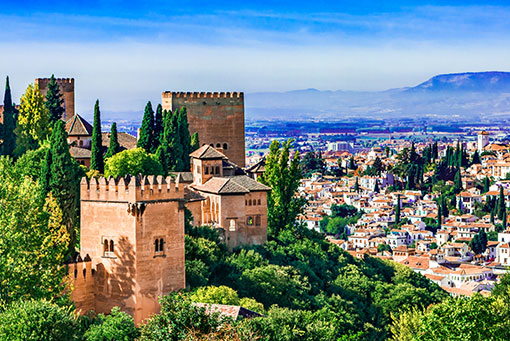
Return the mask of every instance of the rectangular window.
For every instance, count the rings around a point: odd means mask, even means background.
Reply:
[[[260,226],[261,224],[261,216],[256,216],[255,219],[255,224],[256,226]]]
[[[252,226],[254,222],[253,219],[253,217],[249,216],[247,218],[247,224],[248,226]]]

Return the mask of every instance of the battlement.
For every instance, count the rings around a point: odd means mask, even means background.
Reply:
[[[57,78],[55,79],[58,84],[74,84],[74,78]],[[37,78],[36,77],[35,82],[40,85],[49,83],[50,79],[51,78]]]
[[[96,272],[92,269],[92,260],[88,254],[82,259],[79,253],[75,258],[71,258],[66,261],[67,270],[69,279],[74,282],[87,279],[87,277],[91,278]]]
[[[109,178],[101,177],[97,179],[93,177],[90,181],[85,177],[81,179],[81,200],[96,201],[129,202],[129,203],[178,199],[183,199],[183,184],[177,182],[170,176],[165,177],[152,175],[148,176],[129,176],[116,178],[110,177]]]
[[[198,99],[213,98],[235,98],[244,99],[244,92],[178,92],[166,91],[162,93],[163,98],[167,97],[184,98]]]

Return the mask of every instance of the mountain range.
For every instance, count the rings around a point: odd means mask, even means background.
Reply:
[[[248,119],[278,119],[282,120],[315,119],[339,120],[362,117],[383,119],[405,117],[426,117],[456,121],[471,120],[489,121],[493,119],[510,117],[510,72],[490,71],[492,72],[473,72],[437,75],[416,86],[393,89],[382,91],[336,91],[311,89],[297,90],[285,92],[259,92],[246,94],[245,99],[246,115]]]

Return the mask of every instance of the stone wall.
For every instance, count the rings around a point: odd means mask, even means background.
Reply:
[[[188,119],[190,127],[190,133],[198,132],[199,135],[200,145],[208,144],[214,147],[223,149],[223,153],[232,161],[241,167],[245,167],[245,149],[244,94],[241,92],[199,92],[172,92],[168,91],[162,93],[162,103],[163,109],[173,111],[182,107],[187,107]]]

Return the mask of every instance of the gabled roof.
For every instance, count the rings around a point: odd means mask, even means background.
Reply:
[[[228,159],[225,155],[209,145],[204,145],[189,155],[191,156],[191,157],[199,159]]]
[[[137,141],[138,141],[136,137],[128,133],[124,132],[117,132],[117,137],[121,150],[132,149],[136,148]],[[106,148],[108,148],[110,143],[110,137],[111,133],[109,132],[102,132],[102,146]]]
[[[65,127],[66,131],[69,136],[91,136],[93,128],[92,127],[88,122],[79,115],[75,114],[67,121],[66,122]]]
[[[252,173],[263,173],[265,170],[265,165],[266,161],[265,157],[263,158],[255,164],[251,166],[246,168],[246,171]]]
[[[264,185],[252,179],[245,175],[239,175],[241,176],[221,177],[213,177],[204,184],[193,186],[200,191],[218,194],[243,194],[248,193],[254,191],[269,191],[270,187]]]

